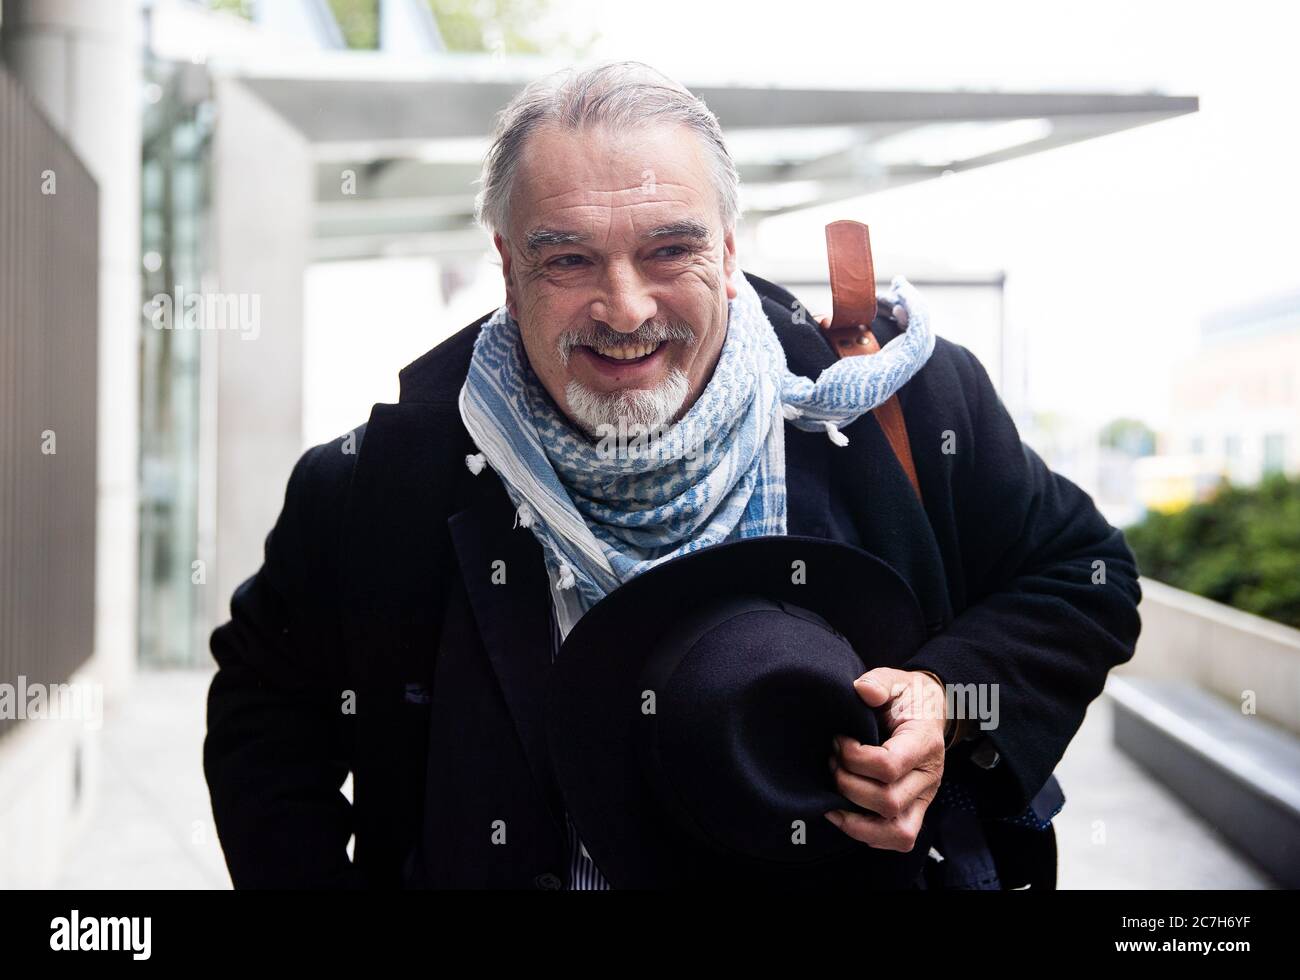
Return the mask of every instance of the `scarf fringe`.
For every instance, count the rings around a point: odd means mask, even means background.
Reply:
[[[835,423],[826,419],[823,423],[828,436],[833,444],[843,447],[848,445],[849,441],[847,437],[841,433]]]
[[[564,590],[573,588],[576,582],[573,570],[567,562],[561,560],[558,565],[559,579],[557,585],[559,589]]]
[[[487,464],[485,454],[479,453],[465,456],[466,466],[473,475],[479,475]]]

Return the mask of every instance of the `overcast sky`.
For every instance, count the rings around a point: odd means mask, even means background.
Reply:
[[[870,196],[769,223],[766,248],[823,249],[822,225],[838,217],[870,223],[880,275],[907,274],[916,257],[960,272],[1006,271],[1009,322],[1030,333],[1030,403],[1039,408],[1103,421],[1125,413],[1164,422],[1171,364],[1193,355],[1201,317],[1221,308],[1300,289],[1300,249],[1291,238],[1300,210],[1296,184],[1300,74],[1294,49],[1298,24],[1276,3],[1093,2],[1071,5],[1019,2],[794,3],[661,0],[653,5],[576,1],[560,5],[561,17],[601,31],[595,57],[643,59],[687,82],[724,81],[865,85],[874,87],[1142,91],[1201,97],[1200,113],[937,181]]]

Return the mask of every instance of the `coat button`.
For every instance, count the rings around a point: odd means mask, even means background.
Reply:
[[[534,880],[536,888],[543,890],[561,890],[563,882],[557,875],[548,872],[536,876]]]
[[[994,768],[1000,761],[1000,754],[989,738],[985,736],[972,752],[970,758],[974,764],[986,770]]]

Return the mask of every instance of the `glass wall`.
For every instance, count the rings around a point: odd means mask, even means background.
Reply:
[[[182,666],[208,662],[205,637],[199,635],[207,574],[200,555],[199,465],[202,331],[184,329],[184,297],[200,293],[204,271],[209,265],[206,243],[209,206],[209,147],[213,118],[205,71],[199,66],[155,61],[145,66],[142,180],[142,255],[140,511],[140,652],[142,664]]]

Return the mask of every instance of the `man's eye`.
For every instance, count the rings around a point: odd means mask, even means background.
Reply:
[[[577,254],[561,255],[553,260],[548,264],[565,268],[575,267],[578,264],[585,261],[585,257]],[[572,262],[567,260],[577,260]]]
[[[657,250],[664,258],[677,258],[686,254],[689,250],[686,246],[680,245],[672,245],[670,246],[665,246]]]

